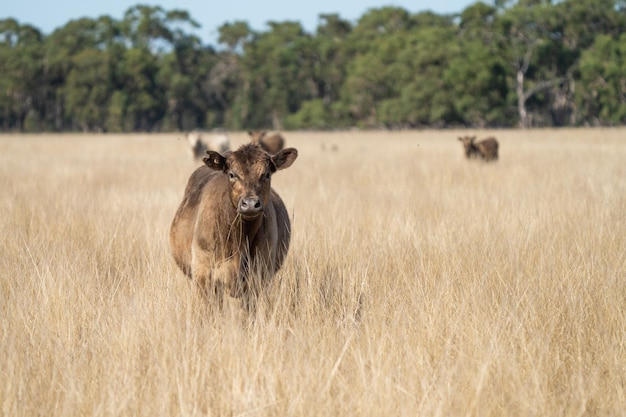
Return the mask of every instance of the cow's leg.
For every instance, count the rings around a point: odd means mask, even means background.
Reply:
[[[233,297],[239,296],[240,290],[240,281],[239,277],[240,273],[240,255],[236,254],[219,263],[216,269],[214,269],[213,273],[215,280],[221,282],[225,291],[226,291]]]
[[[201,249],[194,243],[192,246],[191,273],[192,279],[198,286],[202,294],[209,303],[216,306],[221,309],[223,302],[223,298],[224,286],[223,282],[217,279],[214,272],[215,261],[213,256],[207,251]]]
[[[257,239],[253,246],[250,253],[245,257],[245,266],[242,265],[243,276],[239,277],[242,286],[241,297],[241,305],[244,310],[251,314],[255,313],[258,300],[263,288],[269,283],[269,279],[274,275],[277,269],[276,262],[276,254],[275,235],[266,236],[262,239]]]

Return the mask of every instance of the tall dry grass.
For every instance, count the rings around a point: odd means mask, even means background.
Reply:
[[[494,165],[465,161],[456,131],[385,133],[290,133],[287,143],[301,152],[294,166],[275,175],[273,182],[292,214],[293,236],[287,263],[264,294],[255,318],[245,317],[235,307],[213,315],[171,259],[167,244],[168,228],[194,164],[187,159],[183,140],[176,135],[94,136],[75,135],[1,136],[0,144],[0,412],[6,416],[198,416],[202,415],[321,416],[349,415],[370,416],[610,416],[626,414],[626,130],[557,130],[476,132],[495,133],[501,143],[501,160]],[[235,134],[234,143],[246,140],[245,134]]]

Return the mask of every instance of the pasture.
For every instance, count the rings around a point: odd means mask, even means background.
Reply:
[[[0,415],[13,416],[594,416],[623,415],[626,408],[626,129],[579,130],[285,133],[286,145],[298,148],[299,157],[290,169],[275,174],[271,183],[283,199],[292,218],[292,239],[287,261],[261,299],[254,319],[232,306],[213,314],[170,256],[167,234],[188,178],[197,164],[189,159],[183,134],[135,135],[0,135]],[[491,164],[465,160],[458,135],[496,136],[500,144],[500,161]],[[233,148],[249,138],[245,132],[230,134]]]

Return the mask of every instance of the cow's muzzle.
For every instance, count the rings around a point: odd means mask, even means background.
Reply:
[[[240,199],[238,206],[238,211],[244,218],[248,219],[255,218],[262,213],[263,209],[260,199],[256,196],[247,196]]]

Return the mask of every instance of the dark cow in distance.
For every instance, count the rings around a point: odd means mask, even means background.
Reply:
[[[194,171],[188,181],[183,198],[171,225],[169,240],[174,259],[182,271],[199,285],[205,296],[212,298],[221,306],[224,292],[233,297],[242,299],[242,305],[248,307],[260,290],[280,268],[288,251],[290,240],[290,223],[287,210],[279,195],[271,188],[271,177],[275,172],[290,167],[298,155],[297,149],[286,148],[271,156],[259,147],[249,143],[243,145],[235,151],[228,151],[223,154],[208,150],[203,165]]]
[[[457,138],[463,143],[466,157],[469,159],[474,158],[481,159],[485,161],[496,161],[498,158],[498,150],[499,144],[495,137],[489,137],[477,142],[475,141],[477,136],[467,136]]]
[[[267,131],[248,131],[249,136],[250,135],[252,143],[258,145],[262,148],[267,152],[271,154],[275,154],[285,147],[285,141],[280,133],[267,134]]]

